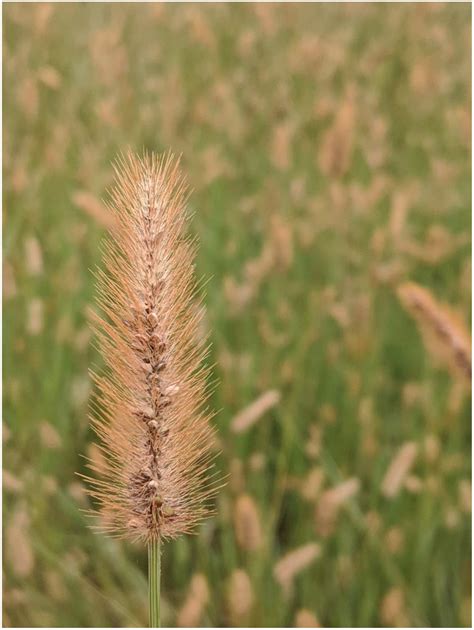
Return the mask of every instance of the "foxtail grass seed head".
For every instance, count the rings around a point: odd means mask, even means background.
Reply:
[[[31,544],[31,537],[30,516],[26,502],[20,501],[11,514],[5,530],[5,541],[6,545],[5,549],[6,563],[10,568],[16,577],[23,580],[31,575],[35,566],[35,558],[34,551]]]
[[[187,595],[182,607],[179,611],[177,617],[177,623],[178,627],[195,627],[199,626],[204,612],[209,600],[209,589],[207,581],[203,574],[198,573],[192,577]]]
[[[227,592],[227,597],[229,612],[233,624],[238,625],[241,621],[251,610],[255,599],[251,581],[247,573],[242,569],[235,569],[232,573],[229,580]]]
[[[313,563],[319,556],[321,552],[320,546],[316,543],[308,543],[289,552],[280,559],[275,565],[273,573],[276,580],[287,593],[291,588],[295,577],[302,571]]]
[[[381,623],[386,627],[410,627],[411,623],[407,613],[406,598],[403,590],[399,587],[392,587],[384,596],[381,601],[379,614]]]
[[[251,427],[269,410],[279,403],[281,397],[279,392],[275,390],[269,390],[260,396],[247,407],[238,413],[231,422],[231,430],[235,433],[242,433],[246,431]]]
[[[413,442],[405,442],[400,448],[392,460],[383,479],[381,487],[382,494],[388,498],[392,498],[398,495],[407,476],[415,462],[418,451],[417,445]]]
[[[250,495],[242,494],[236,500],[234,508],[234,524],[236,539],[241,549],[249,551],[255,551],[262,547],[263,541],[263,536],[260,518],[257,506],[254,500]]]
[[[338,515],[342,507],[359,492],[360,486],[360,480],[357,478],[351,478],[329,489],[324,491],[317,500],[315,511],[315,525],[317,533],[324,538],[331,535],[334,531]]]
[[[294,623],[294,627],[301,628],[316,628],[320,627],[319,621],[315,615],[309,610],[305,609],[301,609],[296,612]]]
[[[98,528],[112,535],[124,536],[149,542],[162,538],[172,538],[191,531],[209,511],[208,500],[217,490],[207,475],[212,455],[212,431],[209,413],[203,408],[207,395],[205,387],[207,372],[201,364],[206,352],[198,333],[202,309],[196,309],[196,284],[194,278],[195,245],[186,235],[188,216],[186,211],[187,187],[179,169],[178,161],[171,154],[160,157],[146,154],[142,157],[130,154],[117,160],[115,185],[111,192],[111,231],[104,248],[104,269],[98,273],[99,306],[104,314],[95,316],[93,324],[106,365],[105,373],[94,377],[100,393],[92,419],[93,427],[101,441],[99,458],[93,458],[89,465],[96,475],[90,482],[90,494],[97,500],[100,517]]]
[[[403,306],[413,317],[418,325],[426,347],[436,361],[441,364],[445,364],[456,377],[461,378],[464,383],[470,387],[472,370],[471,347],[471,335],[466,325],[460,316],[451,307],[436,300],[430,292],[425,288],[412,282],[407,282],[399,286],[397,290],[398,296]]]

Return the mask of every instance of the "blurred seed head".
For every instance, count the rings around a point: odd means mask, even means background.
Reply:
[[[404,592],[398,587],[393,587],[383,596],[380,606],[380,619],[382,624],[386,627],[411,627],[410,620],[407,614],[405,598]]]
[[[232,572],[229,581],[227,595],[227,600],[231,619],[234,624],[240,625],[242,620],[250,613],[254,602],[254,593],[251,581],[247,573],[241,569],[237,569]]]
[[[45,448],[54,449],[59,449],[62,445],[61,437],[57,431],[50,423],[44,421],[39,425],[40,439],[42,443]]]
[[[237,543],[243,549],[247,551],[255,551],[261,548],[263,541],[263,537],[260,517],[256,502],[250,495],[242,494],[236,499],[234,507],[234,526]]]
[[[316,543],[308,543],[289,552],[282,557],[275,565],[273,573],[276,580],[288,595],[293,586],[295,577],[302,571],[311,565],[319,556],[321,552],[320,546]]]
[[[35,558],[31,543],[31,539],[30,517],[28,512],[26,503],[20,502],[15,507],[11,513],[6,524],[5,537],[5,553],[6,559],[14,574],[19,578],[26,578],[31,575],[35,565]]]
[[[186,598],[182,607],[178,612],[177,619],[177,627],[198,627],[201,623],[203,614],[207,605],[209,598],[209,590],[206,578],[203,574],[199,573],[193,576],[191,580]]]
[[[321,627],[319,622],[317,618],[314,613],[307,609],[301,609],[296,612],[294,623],[294,627],[303,628],[317,628]]]
[[[315,516],[315,522],[316,532],[325,538],[334,532],[337,519],[339,512],[343,505],[355,496],[358,492],[360,488],[360,481],[356,478],[351,478],[322,493],[316,503]]]
[[[269,410],[274,407],[279,403],[281,396],[279,392],[275,390],[271,390],[262,394],[253,402],[234,417],[231,422],[231,430],[235,433],[241,433],[246,431],[251,427]]]
[[[426,347],[435,360],[444,364],[450,369],[453,375],[462,379],[468,386],[471,381],[471,337],[462,319],[449,307],[437,301],[428,290],[410,281],[398,287],[398,295],[405,309],[416,319]]]
[[[418,452],[418,446],[413,442],[407,442],[401,446],[399,450],[393,458],[383,479],[381,487],[382,494],[388,498],[393,498],[398,495],[408,474],[414,463]]]

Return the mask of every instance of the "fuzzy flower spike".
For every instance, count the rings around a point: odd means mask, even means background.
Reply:
[[[187,190],[176,159],[170,154],[161,157],[145,154],[143,159],[130,154],[120,158],[115,165],[116,179],[109,206],[115,217],[115,226],[105,245],[104,270],[98,273],[99,294],[98,303],[104,315],[95,317],[94,327],[106,365],[105,373],[94,377],[100,393],[92,418],[93,427],[100,439],[102,457],[89,465],[95,474],[90,493],[99,502],[100,530],[118,536],[124,536],[150,543],[189,532],[208,512],[207,501],[215,492],[215,486],[209,482],[207,473],[212,455],[213,432],[209,414],[203,407],[207,395],[205,386],[207,371],[201,365],[206,352],[200,334],[201,307],[197,304],[193,262],[195,246],[186,235],[187,214],[185,210]]]

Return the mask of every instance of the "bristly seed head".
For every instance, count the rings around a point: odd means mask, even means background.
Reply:
[[[91,419],[106,456],[100,468],[90,465],[99,478],[89,479],[92,486],[90,493],[99,503],[98,511],[102,516],[101,529],[110,533],[148,541],[162,537],[173,537],[191,530],[208,512],[206,502],[216,489],[205,480],[211,454],[212,432],[208,416],[202,409],[206,394],[205,385],[206,371],[201,369],[204,340],[198,344],[199,318],[195,314],[194,247],[186,237],[186,186],[178,168],[178,162],[170,155],[159,158],[146,154],[142,159],[130,154],[119,159],[116,166],[116,184],[111,193],[111,207],[116,219],[116,226],[105,247],[104,272],[99,274],[99,304],[105,315],[96,318],[95,328],[107,367],[106,374],[95,378],[98,385],[101,411]]]

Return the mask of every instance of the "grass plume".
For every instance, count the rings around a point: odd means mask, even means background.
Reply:
[[[201,311],[196,305],[196,284],[194,277],[195,244],[186,235],[187,215],[186,211],[187,187],[175,158],[170,154],[161,157],[151,154],[138,157],[130,153],[119,158],[115,164],[116,179],[109,206],[112,213],[114,229],[106,242],[104,250],[104,270],[98,273],[98,303],[104,315],[95,316],[94,327],[106,365],[105,374],[94,376],[99,392],[99,399],[92,418],[93,427],[100,439],[103,457],[89,464],[95,475],[90,493],[98,501],[99,529],[112,535],[128,537],[150,543],[189,532],[208,512],[207,501],[216,489],[207,477],[213,442],[209,414],[203,407],[206,397],[206,369],[201,365],[206,351],[198,333]]]
[[[472,367],[471,354],[471,339],[470,334],[465,324],[460,317],[451,307],[436,300],[427,289],[413,282],[407,282],[400,285],[397,291],[399,299],[406,310],[415,318],[423,338],[425,345],[432,355],[439,363],[447,365],[454,375],[458,375],[469,387],[471,380]]]

